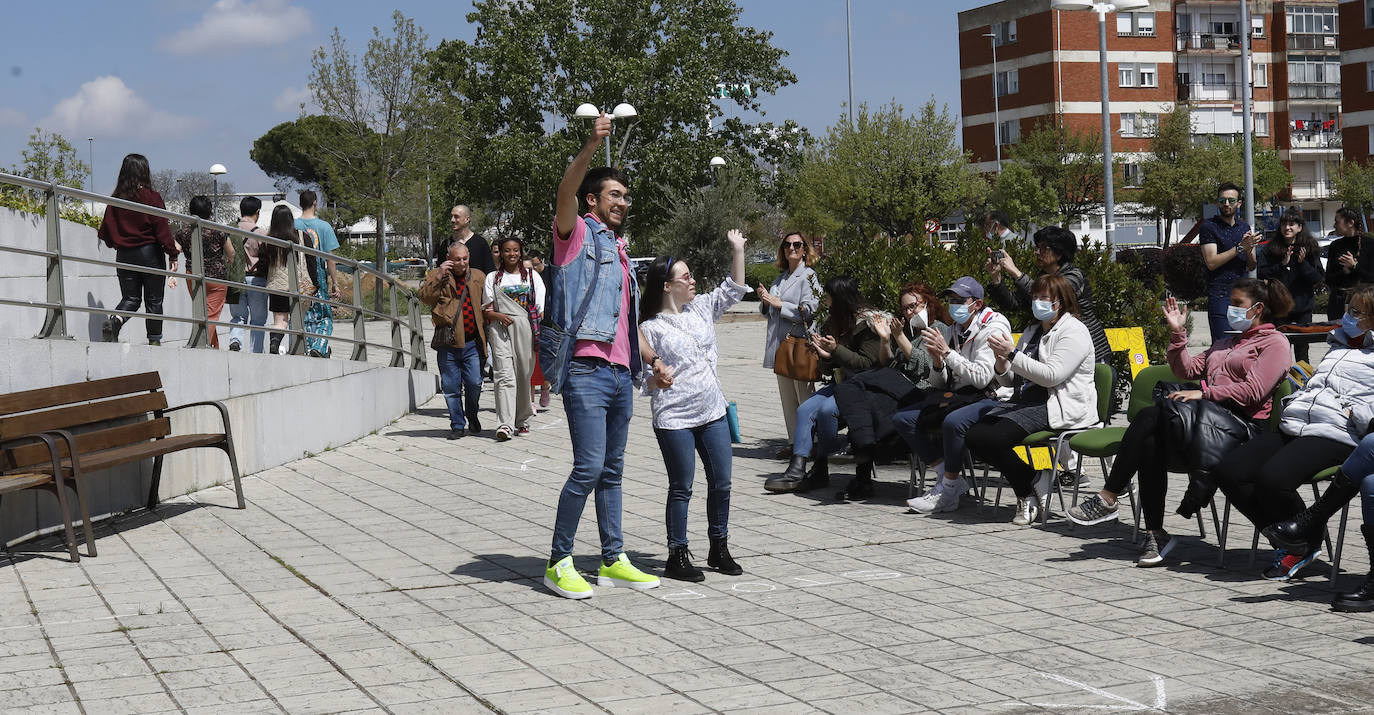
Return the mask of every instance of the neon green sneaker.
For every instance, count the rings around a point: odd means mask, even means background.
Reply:
[[[590,585],[574,567],[571,556],[567,556],[556,563],[547,565],[544,581],[544,585],[556,594],[569,599],[583,599],[592,597],[594,593]]]
[[[658,577],[640,571],[633,565],[625,554],[621,553],[613,564],[608,566],[603,563],[599,568],[598,586],[630,588],[637,590],[646,590],[656,588],[661,584]]]

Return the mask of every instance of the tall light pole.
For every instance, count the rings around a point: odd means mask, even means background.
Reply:
[[[711,174],[711,181],[713,188],[716,183],[716,173],[719,168],[726,165],[725,159],[719,156],[714,156],[710,159],[709,163]]]
[[[847,49],[848,73],[848,111],[850,128],[853,129],[853,114],[854,102],[853,79],[852,40],[850,0],[846,0],[846,27]]]
[[[89,171],[88,190],[94,194],[94,188],[93,184],[94,180],[93,145],[94,137],[88,137],[88,153]],[[94,199],[91,202],[91,212],[94,213]]]
[[[227,173],[227,168],[222,164],[217,163],[210,166],[209,173],[212,175],[214,184],[214,221],[219,222],[218,199],[218,180],[219,176]]]
[[[1148,0],[1118,0],[1100,3],[1077,0],[1051,0],[1051,9],[1065,11],[1092,10],[1098,14],[1099,53],[1104,185],[1104,235],[1108,251],[1114,251],[1114,229],[1113,158],[1111,143],[1111,132],[1107,45],[1106,40],[1106,13],[1148,7]]]
[[[624,119],[637,117],[637,110],[630,104],[621,101],[607,115],[612,119]],[[596,120],[603,112],[591,103],[583,103],[576,108],[574,116],[581,119]],[[612,137],[607,137],[605,146],[607,166],[612,166],[611,145]],[[623,152],[634,124],[627,129],[620,147],[623,160]]]
[[[998,82],[996,49],[997,45],[997,37],[995,33],[990,32],[983,35],[990,38],[992,57],[992,72],[994,104],[994,141],[996,152],[997,169],[1000,174],[1002,167],[1000,148],[999,92]]]
[[[1242,60],[1242,120],[1244,193],[1241,201],[1245,208],[1248,226],[1255,230],[1255,203],[1252,146],[1252,135],[1253,129],[1252,106],[1253,102],[1251,52],[1250,44],[1252,31],[1248,0],[1241,0],[1240,20]],[[1257,277],[1257,269],[1250,269],[1249,277]]]

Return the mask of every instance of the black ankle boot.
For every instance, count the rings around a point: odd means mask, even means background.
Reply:
[[[1339,612],[1374,612],[1374,566],[1371,566],[1370,572],[1362,586],[1353,592],[1338,595],[1333,602],[1332,609]],[[1374,554],[1374,524],[1361,524],[1361,531],[1370,554]]]
[[[806,473],[804,478],[794,491],[801,492],[824,488],[829,486],[828,457],[823,456],[816,459],[811,469]]]
[[[1203,508],[1210,504],[1217,489],[1216,485],[1210,481],[1197,476],[1190,475],[1189,484],[1176,510],[1177,514],[1186,518],[1191,518]]]
[[[847,487],[836,494],[837,499],[844,501],[856,501],[870,498],[873,494],[874,469],[872,461],[861,461],[856,463],[856,475]]]
[[[284,334],[280,333],[271,333],[269,341],[269,354],[276,355],[278,353]]]
[[[1318,544],[1325,533],[1326,525],[1331,517],[1359,493],[1359,486],[1339,469],[1330,485],[1312,506],[1288,520],[1271,524],[1263,529],[1262,533],[1276,549],[1283,549],[1295,555],[1305,555],[1311,551],[1313,544]]]
[[[789,465],[784,473],[778,476],[768,479],[764,485],[765,490],[772,492],[786,492],[795,491],[799,484],[806,478],[806,457],[794,454],[791,458]]]
[[[732,557],[728,549],[727,539],[723,538],[717,539],[712,537],[708,559],[708,566],[715,569],[724,574],[735,576],[743,574],[743,570]]]
[[[665,577],[683,581],[700,582],[705,579],[703,572],[692,564],[688,546],[671,548],[664,572]]]

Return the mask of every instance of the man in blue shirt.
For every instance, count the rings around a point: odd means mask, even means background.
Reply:
[[[1224,337],[1230,329],[1226,315],[1230,302],[1231,284],[1256,268],[1256,255],[1254,250],[1259,237],[1245,221],[1239,219],[1240,189],[1233,183],[1227,182],[1220,185],[1217,192],[1218,215],[1203,221],[1199,230],[1202,255],[1207,268],[1208,320],[1212,342]]]
[[[294,225],[297,230],[313,229],[317,233],[320,243],[318,250],[329,253],[334,252],[340,246],[334,230],[330,224],[316,217],[317,204],[318,200],[316,193],[311,190],[302,190],[299,195],[299,200],[302,211],[302,216],[294,221]],[[330,295],[333,300],[339,300],[338,280],[336,264],[333,260],[327,262],[330,285]]]

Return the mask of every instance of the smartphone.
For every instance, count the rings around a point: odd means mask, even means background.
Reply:
[[[992,261],[996,262],[1000,262],[1004,256],[1004,251],[999,249],[992,251],[991,256]]]

